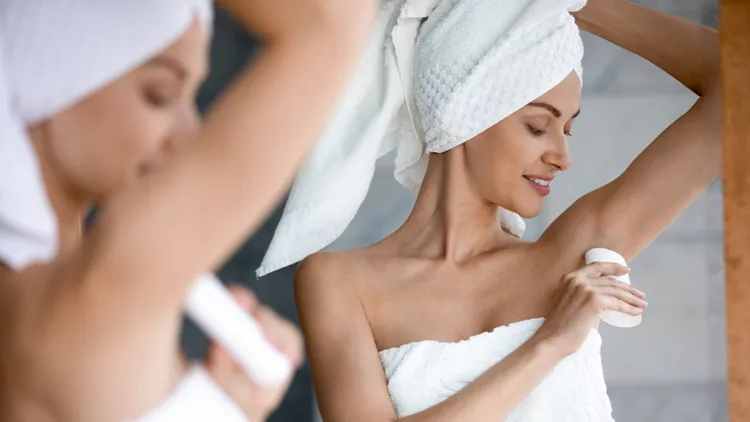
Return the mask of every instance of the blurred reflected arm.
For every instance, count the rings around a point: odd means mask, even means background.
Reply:
[[[369,0],[346,6],[343,1],[313,0],[306,2],[235,2],[231,4],[261,4],[253,7],[278,8],[280,13],[297,3],[325,3],[350,12],[346,19],[329,16],[306,20],[294,26],[292,17],[288,29],[271,32],[269,23],[256,23],[266,38],[265,48],[257,60],[236,80],[210,111],[198,139],[162,171],[140,182],[105,206],[91,240],[90,269],[108,280],[120,280],[122,285],[117,294],[119,301],[125,296],[144,306],[175,310],[180,305],[186,289],[195,275],[218,265],[262,220],[285,192],[294,174],[323,129],[363,49],[370,27]],[[104,284],[91,283],[97,297],[109,295],[112,289]],[[248,10],[241,9],[240,20],[256,24]],[[284,28],[285,23],[274,24],[273,28]]]
[[[367,0],[352,5],[348,0],[303,0],[292,2],[242,1],[259,7],[292,7],[296,4],[315,3],[339,6],[351,12],[346,18],[305,18],[304,25],[293,20],[260,27],[266,41],[264,50],[222,96],[208,116],[199,138],[161,169],[129,187],[102,207],[96,226],[84,239],[75,256],[61,258],[47,284],[32,285],[14,317],[11,355],[18,358],[19,377],[32,386],[34,398],[56,410],[56,420],[110,420],[114,414],[135,416],[157,397],[165,397],[181,375],[177,355],[182,303],[196,275],[219,264],[262,220],[286,190],[292,176],[323,129],[365,45],[373,14],[365,7],[376,2]]]

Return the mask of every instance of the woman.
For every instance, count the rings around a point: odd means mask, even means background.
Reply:
[[[260,275],[313,252],[340,234],[357,210],[378,155],[397,146],[396,177],[408,187],[420,188],[416,203],[405,224],[381,242],[360,250],[314,254],[302,262],[296,278],[296,295],[321,412],[325,421],[611,421],[611,408],[602,374],[598,325],[600,312],[611,310],[639,316],[647,306],[642,293],[610,278],[627,273],[628,269],[614,264],[581,265],[586,251],[597,246],[615,250],[630,261],[717,176],[720,164],[720,103],[717,34],[712,30],[625,0],[552,1],[404,1],[388,2],[382,14],[383,55],[372,61],[385,69],[384,76],[370,72],[370,86],[385,87],[373,94],[363,88],[349,98],[364,141],[339,140],[354,152],[335,167],[335,159],[321,166],[327,145],[333,152],[337,134],[350,134],[341,118],[300,176]],[[522,219],[538,215],[553,178],[571,166],[566,139],[580,110],[581,45],[577,25],[651,61],[701,97],[694,107],[665,130],[618,179],[580,198],[534,242],[521,241]],[[352,189],[344,193],[334,189],[345,184]]]
[[[193,277],[217,265],[257,225],[285,189],[287,180],[321,129],[361,49],[374,8],[373,1],[304,0],[283,2],[225,0],[223,4],[267,43],[263,53],[220,100],[201,130],[194,104],[195,91],[206,73],[212,4],[209,0],[108,1],[94,0],[38,1],[8,0],[0,12],[0,199],[0,328],[4,342],[0,352],[0,419],[4,421],[119,421],[135,419],[164,400],[185,372],[177,341],[184,297]],[[257,422],[265,419],[287,388],[262,389],[249,381],[215,345],[206,363],[213,382],[219,385],[235,407]],[[255,306],[249,293],[238,293],[238,300],[258,318],[269,338],[298,365],[301,344],[293,328],[268,310]],[[91,203],[102,207],[94,229],[84,235],[80,225]],[[296,125],[285,124],[287,113],[297,116]]]

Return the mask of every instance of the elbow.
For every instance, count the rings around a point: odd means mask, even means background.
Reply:
[[[305,40],[317,33],[335,34],[338,42],[351,40],[354,35],[361,33],[361,28],[369,28],[374,21],[381,2],[377,0],[352,1],[348,0],[319,0],[309,1],[304,7],[299,5],[291,6],[275,6],[271,9],[264,10],[265,14],[276,15],[273,20],[280,24],[274,23],[272,31],[268,31],[265,23],[256,19],[257,12],[256,7],[250,6],[239,0],[218,0],[217,4],[240,22],[255,34],[270,41],[280,38],[298,38],[302,36]]]
[[[721,95],[723,87],[722,85],[721,70],[717,60],[716,65],[705,65],[709,68],[704,71],[704,75],[700,84],[697,88],[692,90],[704,101],[720,107],[721,99]]]
[[[323,0],[316,2],[320,5],[317,15],[317,21],[328,27],[335,28],[345,28],[349,30],[365,26],[369,27],[374,21],[380,6],[380,1],[370,0],[361,1],[341,0]]]
[[[699,99],[695,106],[701,115],[701,120],[704,125],[711,130],[711,133],[720,133],[723,126],[723,110],[722,91],[720,86],[717,86],[706,93]],[[722,137],[720,136],[713,137],[721,141]]]
[[[290,38],[313,40],[318,40],[321,44],[332,47],[345,56],[350,55],[357,58],[362,53],[366,43],[371,37],[376,18],[378,15],[379,1],[366,0],[362,2],[347,0],[320,0],[317,7],[304,24],[300,26]]]
[[[704,97],[719,95],[722,89],[721,82],[721,69],[722,61],[720,44],[720,40],[717,31],[708,27],[704,27],[700,29],[705,33],[703,39],[705,40],[702,44],[700,51],[703,51],[702,58],[702,75],[700,84],[695,91],[699,96]]]

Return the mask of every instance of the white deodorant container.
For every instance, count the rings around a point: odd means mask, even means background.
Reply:
[[[292,375],[293,369],[288,359],[275,349],[264,336],[260,327],[252,317],[236,303],[228,289],[212,274],[205,274],[198,277],[188,296],[184,309],[188,316],[211,338],[223,346],[237,362],[240,367],[256,382],[265,386],[276,386],[289,379]]]
[[[601,320],[615,327],[628,328],[636,327],[641,323],[642,319],[641,315],[633,316],[619,312],[613,311],[604,311],[600,316]],[[585,255],[586,265],[597,262],[604,262],[620,264],[627,267],[628,266],[624,258],[618,253],[608,249],[602,248],[595,248],[588,251]],[[630,285],[630,279],[628,274],[620,276],[612,277],[621,282]]]

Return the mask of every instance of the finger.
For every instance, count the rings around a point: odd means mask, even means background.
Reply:
[[[628,304],[642,309],[646,309],[648,305],[646,301],[638,297],[632,293],[628,291],[617,286],[601,286],[596,288],[599,293],[605,295],[614,297]]]
[[[259,322],[263,328],[265,334],[270,343],[286,356],[295,367],[300,365],[302,361],[302,338],[298,329],[290,322],[284,319],[279,316],[269,308],[264,308],[258,314]]]
[[[598,262],[587,265],[583,268],[583,272],[587,277],[595,278],[605,276],[620,276],[628,274],[631,270],[627,267],[616,263],[608,262]]]
[[[238,367],[232,355],[217,342],[210,341],[205,361],[206,366],[214,370],[228,373],[236,370]],[[251,291],[240,285],[228,285],[228,289],[239,306],[246,311],[251,312],[258,308],[258,300]]]
[[[585,279],[591,279],[598,278],[602,276],[623,275],[625,274],[618,274],[624,271],[626,275],[629,269],[618,264],[605,262],[596,262],[584,266],[566,275],[562,280],[569,282],[578,282]]]
[[[191,360],[184,352],[180,351],[179,353],[178,351],[178,356],[179,364],[183,371],[183,372],[187,372],[191,365]]]
[[[600,295],[603,305],[602,309],[620,312],[628,315],[635,316],[641,315],[643,313],[643,309],[629,304],[613,296],[605,295]]]
[[[209,345],[205,361],[205,365],[211,370],[223,374],[228,374],[234,372],[238,367],[233,358],[220,344],[212,341]]]
[[[262,328],[265,336],[272,345],[281,353],[286,356],[295,367],[299,366],[302,361],[302,338],[300,332],[293,324],[279,316],[269,308],[261,306],[256,314],[256,319]]]
[[[633,286],[629,284],[619,281],[614,278],[604,276],[606,277],[601,277],[591,280],[591,285],[596,287],[605,286],[610,286],[618,288],[626,291],[642,299],[645,299],[646,294]]]
[[[229,285],[228,289],[237,303],[245,310],[252,313],[258,308],[259,302],[257,298],[253,292],[243,286],[237,284]]]

